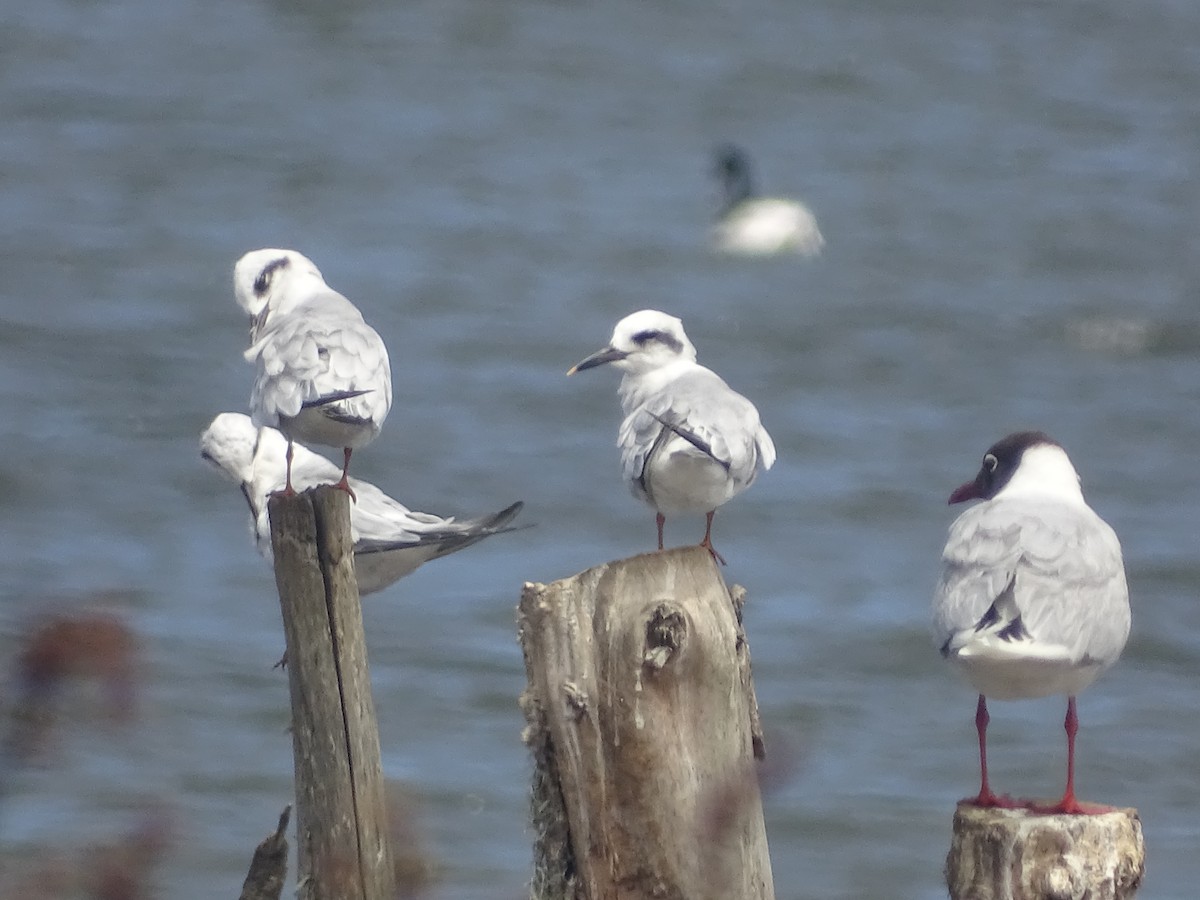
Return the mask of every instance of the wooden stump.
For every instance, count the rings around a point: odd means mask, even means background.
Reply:
[[[277,900],[281,897],[286,877],[288,850],[286,831],[290,817],[291,805],[285,807],[280,817],[276,831],[260,842],[254,853],[248,873],[243,885],[239,900]]]
[[[290,497],[272,496],[268,504],[277,581],[286,638],[295,768],[299,897],[308,900],[390,900],[394,893],[394,876],[388,834],[378,732],[371,695],[359,596],[355,578],[347,492],[323,485]]]
[[[951,900],[1123,900],[1134,897],[1144,874],[1144,845],[1139,817],[1135,809],[1119,809],[1100,815],[1046,815],[1023,810],[980,808],[962,801],[954,817],[952,846],[946,862],[946,878]]]
[[[524,737],[535,759],[533,802],[537,838],[532,896],[538,900],[638,900],[642,898],[773,900],[773,887],[755,763],[763,752],[747,648],[740,621],[740,589],[735,601],[707,550],[690,547],[610,563],[549,585],[525,584],[517,617],[530,685],[522,699],[528,724]]]

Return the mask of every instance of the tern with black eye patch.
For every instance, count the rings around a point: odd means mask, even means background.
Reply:
[[[366,323],[358,309],[344,296],[330,288],[313,262],[294,250],[265,249],[248,252],[235,264],[233,281],[237,303],[251,316],[251,344],[244,357],[257,368],[249,407],[256,426],[276,427],[288,438],[287,462],[283,493],[294,493],[291,475],[292,445],[296,440],[342,448],[344,462],[337,486],[354,496],[347,474],[352,452],[377,437],[392,403],[391,373],[386,347],[377,332]]]
[[[984,501],[966,511],[952,524],[942,557],[942,571],[933,602],[933,638],[943,657],[956,666],[978,692],[975,718],[982,781],[975,805],[996,807],[1030,807],[1040,811],[1077,814],[1108,811],[1109,807],[1080,803],[1075,794],[1075,743],[1078,727],[1076,696],[1119,658],[1127,640],[1132,622],[1120,544],[1113,530],[1085,503],[1077,473],[1062,447],[1041,431],[1014,432],[988,449],[976,477],[951,493],[950,504],[975,499]],[[1066,695],[1067,775],[1063,798],[1049,807],[996,794],[989,783],[987,764],[988,697],[1005,700],[1057,695]]]
[[[771,468],[776,458],[775,448],[752,403],[732,389],[712,371],[696,363],[696,350],[685,334],[680,319],[655,310],[641,310],[619,321],[608,345],[577,363],[567,374],[610,364],[624,372],[618,391],[624,415],[618,434],[624,479],[634,494],[655,509],[659,551],[664,548],[664,526],[667,515],[705,513],[707,526],[701,544],[721,563],[725,563],[710,540],[715,510],[750,486],[760,472]]]

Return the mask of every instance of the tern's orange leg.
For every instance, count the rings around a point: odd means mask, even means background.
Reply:
[[[356,495],[349,485],[347,472],[353,449],[348,447],[344,449],[344,465],[341,478],[333,487],[346,491],[352,500],[357,502]]]
[[[711,530],[713,519],[715,514],[715,510],[707,513],[706,520],[706,530],[700,546],[706,548],[714,558],[722,565],[726,565],[724,558],[716,551],[711,542]]]
[[[290,437],[287,442],[287,446],[285,455],[286,463],[285,487],[281,493],[286,497],[290,497],[295,495],[295,491],[292,484],[291,475],[293,456],[293,442]]]

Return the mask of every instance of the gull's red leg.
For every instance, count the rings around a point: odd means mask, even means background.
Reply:
[[[981,785],[980,792],[973,802],[978,806],[994,806],[997,799],[990,789],[987,768],[986,733],[990,718],[987,710],[985,696],[981,693],[978,698],[975,720],[978,738],[980,764],[981,770]]]
[[[978,700],[975,721],[978,736],[981,773],[981,787],[978,796],[968,801],[977,806],[984,807],[1016,808],[1020,805],[1006,796],[997,796],[990,788],[987,765],[986,738],[987,727],[990,722],[984,695],[980,693]]]
[[[1039,813],[1052,814],[1094,815],[1113,811],[1113,807],[1100,804],[1084,803],[1077,800],[1074,788],[1074,766],[1075,740],[1078,730],[1078,722],[1075,696],[1069,696],[1064,726],[1067,736],[1067,778],[1065,790],[1062,798],[1056,805],[1050,806],[1029,805],[1032,810]]]
[[[721,565],[725,565],[726,563],[722,556],[716,551],[711,542],[711,530],[713,519],[715,514],[715,510],[707,513],[706,518],[706,530],[700,546],[705,547],[710,553]]]
[[[1069,696],[1064,726],[1067,736],[1067,781],[1063,796],[1057,804],[1050,806],[1030,805],[1031,810],[1039,813],[1050,814],[1093,815],[1112,812],[1114,808],[1106,805],[1079,802],[1076,797],[1074,787],[1074,763],[1075,741],[1078,730],[1078,722],[1075,696]]]
[[[1067,737],[1067,779],[1064,794],[1054,811],[1067,814],[1080,814],[1099,811],[1088,809],[1080,804],[1075,796],[1074,783],[1074,764],[1075,740],[1078,730],[1078,722],[1075,696],[1069,696],[1064,725]]]

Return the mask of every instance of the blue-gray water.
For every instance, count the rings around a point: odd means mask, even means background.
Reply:
[[[1145,898],[1194,898],[1200,873],[1196,747],[1200,740],[1200,417],[1200,7],[1189,0],[1023,2],[986,6],[950,2],[541,0],[46,2],[0,15],[0,660],[36,611],[116,588],[143,644],[143,715],[131,732],[72,725],[40,767],[19,774],[4,801],[0,854],[117,831],[141,799],[166,802],[179,831],[156,881],[163,898],[235,896],[252,850],[291,795],[286,678],[269,668],[283,646],[271,574],[249,545],[241,497],[198,460],[196,435],[217,411],[244,410],[252,372],[241,358],[247,328],[229,287],[233,260],[259,245],[300,248],[363,310],[391,347],[397,400],[382,437],[355,457],[355,470],[419,510],[472,513],[523,499],[536,529],[496,539],[428,567],[367,603],[365,612],[387,773],[412,785],[442,874],[435,898],[517,898],[529,874],[528,769],[516,700],[525,678],[512,615],[522,581],[552,579],[653,546],[653,518],[617,481],[615,372],[562,373],[604,342],[620,315],[650,305],[681,315],[703,361],[756,401],[779,449],[779,464],[717,518],[717,544],[751,597],[747,624],[769,744],[798,761],[765,810],[780,898],[938,898],[954,800],[976,787],[972,694],[943,668],[926,635],[927,609],[954,486],[972,475],[987,445],[1015,427],[1044,427],[1071,451],[1091,502],[1123,538],[1134,610],[1134,634],[1120,664],[1080,699],[1079,789],[1085,798],[1140,808],[1150,852]],[[820,260],[733,261],[711,257],[702,241],[715,198],[708,153],[719,139],[746,144],[768,189],[808,200],[829,243]],[[1061,702],[993,705],[994,780],[1002,790],[1053,796],[1064,776]],[[669,542],[698,540],[702,521],[669,522]]]

